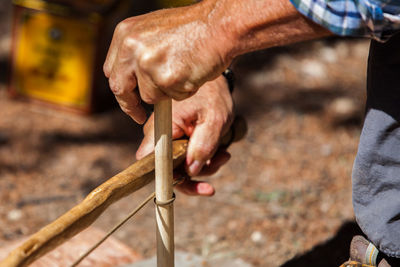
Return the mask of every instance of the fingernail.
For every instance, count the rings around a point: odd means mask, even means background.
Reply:
[[[197,160],[195,160],[191,165],[190,163],[188,170],[190,175],[194,176],[198,174],[200,171],[203,165],[204,164]]]
[[[193,163],[194,160],[193,157],[189,156],[191,155],[189,153],[186,158],[186,165],[189,166]]]
[[[213,187],[206,183],[200,183],[198,186],[198,190],[199,194],[204,195],[212,195],[214,192]]]

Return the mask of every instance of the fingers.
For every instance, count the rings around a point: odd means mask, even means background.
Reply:
[[[136,159],[139,160],[143,158],[147,155],[154,151],[154,131],[150,131],[147,135],[145,135],[136,153]]]
[[[201,181],[195,181],[190,179],[184,172],[183,167],[178,167],[178,169],[174,170],[174,178],[177,179],[181,177],[187,177],[181,184],[176,185],[176,188],[181,192],[187,195],[194,196],[211,196],[215,194],[215,190],[213,186],[207,182]],[[203,175],[209,175],[213,174],[224,164],[230,159],[230,155],[227,151],[223,150],[219,150],[216,154],[202,170],[200,174]]]
[[[144,137],[136,153],[136,159],[139,160],[141,159],[152,152],[153,152],[154,148],[154,112],[149,118],[143,128]]]
[[[109,78],[111,74],[112,68],[113,65],[118,52],[118,48],[120,44],[122,38],[121,37],[125,35],[123,32],[125,25],[123,21],[116,26],[110,46],[108,50],[105,62],[103,66],[103,70],[106,77]]]
[[[199,174],[201,176],[207,176],[215,174],[220,168],[222,166],[226,163],[228,162],[231,157],[230,153],[229,153],[225,150],[218,150],[212,159],[208,161],[207,162],[203,167]]]
[[[211,159],[213,155],[217,149],[219,140],[221,135],[222,123],[218,122],[214,119],[210,119],[212,120],[207,120],[203,123],[196,126],[190,139],[188,148],[186,164],[187,166],[187,171],[190,176],[197,176],[207,160]]]
[[[149,118],[143,128],[144,136],[144,137],[136,153],[136,159],[139,160],[154,151],[154,112]],[[172,128],[172,139],[176,139],[180,138],[185,135],[184,131],[174,122],[173,121]],[[173,118],[176,119],[178,118]]]
[[[146,114],[145,110],[141,104],[141,99],[139,95],[137,90],[134,89],[137,87],[137,81],[135,76],[134,67],[130,60],[123,55],[124,51],[123,51],[118,54],[116,59],[114,59],[113,67],[109,76],[109,83],[110,87],[116,98],[122,110],[134,120],[139,124],[143,124],[146,119]]]
[[[106,77],[109,78],[109,82],[110,88],[114,94],[122,110],[139,124],[143,124],[146,119],[146,113],[141,104],[141,99],[139,93],[135,89],[137,86],[137,81],[134,70],[135,64],[133,64],[131,55],[135,48],[135,43],[130,38],[124,38],[126,34],[128,25],[124,20],[116,26],[113,37],[103,68]]]
[[[120,106],[122,111],[128,115],[135,121],[139,124],[143,124],[146,120],[146,114],[145,110],[141,104],[140,96],[139,96],[137,92],[127,92],[119,95],[115,95],[116,99],[118,102]]]
[[[211,196],[215,194],[215,190],[213,186],[210,184],[206,182],[200,181],[195,181],[187,179],[183,183],[176,186],[177,189],[181,192],[187,195],[194,196]]]
[[[138,78],[138,86],[140,93],[140,95],[143,101],[149,104],[154,104],[162,100],[168,99],[168,96],[159,89],[149,75],[144,74],[141,72],[137,72]]]

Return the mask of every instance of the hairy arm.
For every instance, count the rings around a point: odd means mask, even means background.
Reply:
[[[301,15],[288,0],[240,0],[236,1],[224,0],[207,0],[203,3],[210,6],[209,17],[210,25],[214,25],[217,33],[221,34],[226,33],[230,46],[224,48],[223,55],[229,61],[239,55],[249,52],[275,46],[279,46],[322,37],[332,35],[329,31]]]
[[[104,68],[105,75],[109,78],[109,83],[122,109],[136,121],[142,124],[145,120],[145,113],[140,104],[140,98],[148,103],[155,103],[168,97],[178,100],[182,100],[191,96],[206,82],[216,79],[235,57],[251,51],[329,35],[329,32],[301,15],[287,0],[205,0],[191,6],[161,10],[143,15],[126,19],[117,26],[108,53]]]

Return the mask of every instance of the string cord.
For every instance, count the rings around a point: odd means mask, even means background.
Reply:
[[[117,224],[101,239],[90,248],[74,262],[69,266],[71,267],[75,267],[80,263],[87,257],[98,247],[109,237],[121,227],[139,211],[149,202],[153,199],[155,198],[155,192],[153,192],[141,203],[122,220]],[[185,176],[180,179],[175,181],[172,186],[174,186],[183,182],[187,177],[186,178]]]

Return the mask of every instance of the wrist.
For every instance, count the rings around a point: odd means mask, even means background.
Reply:
[[[235,22],[232,23],[231,19],[232,17],[231,12],[234,13],[235,11],[230,9],[232,8],[227,9],[230,5],[230,1],[235,2],[231,0],[204,0],[200,2],[203,6],[203,10],[206,10],[206,15],[204,19],[206,23],[209,27],[210,44],[217,52],[223,64],[223,66],[219,73],[223,71],[230,65],[232,61],[239,54],[235,54],[237,42],[236,44],[235,40],[237,39],[236,34],[236,26]]]

